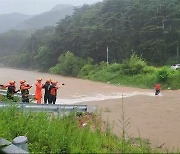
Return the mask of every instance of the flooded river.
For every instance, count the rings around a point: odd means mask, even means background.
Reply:
[[[163,147],[170,149],[175,146],[176,147],[180,147],[180,90],[172,91],[162,91],[161,96],[154,96],[154,89],[144,89],[134,88],[122,86],[116,86],[104,83],[100,83],[91,81],[55,75],[33,71],[29,71],[6,68],[0,68],[0,84],[7,84],[11,80],[15,80],[17,84],[17,87],[19,87],[19,81],[23,79],[27,81],[30,85],[35,85],[37,78],[41,77],[44,83],[47,78],[58,81],[60,86],[63,82],[65,85],[60,87],[58,91],[58,103],[63,104],[72,104],[76,103],[89,105],[96,106],[101,112],[103,120],[114,124],[113,130],[117,135],[121,135],[121,130],[119,125],[119,119],[121,118],[122,110],[121,111],[122,102],[124,102],[125,111],[127,115],[130,119],[130,128],[128,129],[128,133],[130,136],[137,137],[141,136],[141,137],[150,139],[150,141],[154,146],[158,146],[163,145]],[[30,92],[34,93],[36,87],[33,87]]]
[[[6,84],[11,80],[15,80],[16,82],[17,87],[19,87],[19,81],[21,80],[25,80],[31,85],[35,85],[36,81],[37,78],[41,78],[44,80],[41,82],[45,83],[46,79],[52,78],[50,79],[57,81],[58,81],[58,85],[60,86],[57,97],[58,98],[57,103],[62,103],[71,104],[90,101],[100,101],[104,100],[122,98],[122,94],[125,97],[130,97],[136,95],[140,95],[144,94],[145,95],[154,96],[154,93],[150,92],[147,92],[143,93],[141,89],[139,89],[139,93],[136,88],[131,88],[115,86],[108,84],[101,83],[85,80],[74,78],[65,77],[57,75],[47,74],[49,73],[43,73],[32,71],[19,70],[7,68],[0,68],[0,83],[2,84]],[[33,86],[30,90],[31,94],[35,92],[35,86]],[[61,85],[63,83],[66,85]]]

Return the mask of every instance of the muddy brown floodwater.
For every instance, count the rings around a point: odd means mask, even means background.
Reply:
[[[60,104],[66,103],[67,104],[75,104],[73,103],[86,104],[92,106],[96,106],[101,113],[104,121],[109,121],[113,126],[113,132],[120,136],[121,130],[119,120],[121,116],[122,112],[121,108],[122,104],[122,96],[123,94],[123,99],[125,111],[130,123],[130,127],[128,130],[128,134],[133,137],[137,137],[148,138],[153,146],[157,146],[164,145],[164,148],[168,148],[169,150],[180,147],[180,90],[169,91],[162,91],[160,96],[154,96],[154,89],[144,89],[134,88],[122,86],[116,86],[108,84],[95,82],[79,79],[66,77],[44,73],[6,68],[0,68],[0,84],[6,84],[11,80],[15,80],[17,84],[17,87],[19,87],[19,80],[24,79],[30,84],[35,84],[38,77],[42,78],[44,83],[46,79],[50,78],[59,82],[59,84],[64,83],[66,84],[60,87],[58,91],[58,98],[57,103]],[[34,93],[34,86],[31,90],[31,93]]]

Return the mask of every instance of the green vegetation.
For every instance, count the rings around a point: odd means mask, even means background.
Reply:
[[[41,71],[50,71],[52,73],[76,77],[117,84],[152,88],[156,82],[160,82],[164,88],[169,87],[173,89],[177,89],[180,87],[179,82],[179,71],[173,71],[166,67],[161,67],[162,66],[180,62],[178,54],[180,45],[180,26],[179,22],[180,8],[180,0],[106,0],[103,1],[93,5],[85,5],[80,8],[76,8],[74,14],[66,17],[58,23],[56,27],[48,27],[36,31],[27,39],[23,39],[27,35],[23,34],[20,38],[25,41],[21,44],[16,40],[17,49],[15,54],[10,55],[0,58],[0,61],[6,65],[27,68],[37,69]],[[5,49],[3,42],[4,41],[9,44],[8,46],[12,51],[12,39],[15,37],[6,37],[8,33],[0,37],[0,44],[2,43],[3,49]],[[109,60],[110,64],[108,66],[102,61],[106,61],[106,51],[107,45],[109,48]],[[153,66],[159,66],[157,69]],[[0,49],[0,53],[4,50]]]
[[[20,98],[16,96],[13,97],[13,101],[12,99],[8,99],[6,96],[0,95],[0,101],[5,102],[20,102]]]
[[[126,153],[150,153],[156,151],[150,148],[149,144],[142,144],[142,139],[137,139],[136,144],[132,144],[130,140],[122,140],[116,137],[110,133],[109,129],[106,131],[101,131],[101,127],[102,127],[100,119],[95,116],[93,116],[91,121],[84,127],[80,127],[78,123],[78,118],[74,114],[57,119],[54,115],[50,117],[47,113],[31,113],[25,114],[21,111],[15,107],[0,109],[0,136],[10,141],[17,136],[24,135],[28,137],[29,147],[30,152],[34,153],[40,153],[38,152],[47,153],[118,153],[122,152]]]
[[[56,27],[48,27],[38,30],[30,36],[28,32],[18,36],[19,32],[9,33],[0,36],[0,56],[1,54],[0,63],[14,67],[31,68],[58,74],[77,77],[120,85],[134,86],[145,88],[153,88],[155,83],[161,83],[163,88],[167,88],[176,89],[180,88],[180,70],[171,70],[169,66],[159,67],[163,65],[169,65],[173,63],[179,63],[178,50],[180,46],[180,26],[179,22],[180,10],[180,0],[105,0],[94,5],[85,5],[80,8],[76,8],[74,14],[66,17],[58,23]],[[23,135],[28,136],[30,152],[57,153],[117,153],[150,153],[154,152],[149,146],[142,144],[135,146],[128,140],[117,138],[107,131],[101,132],[101,123],[97,124],[95,120],[84,128],[80,128],[78,125],[77,117],[72,115],[57,119],[53,116],[50,118],[46,113],[34,113],[24,114],[15,108],[0,109],[0,136],[10,140],[19,135]],[[109,64],[105,63],[106,59],[106,51],[107,45],[109,48]],[[153,66],[159,66],[158,68]]]
[[[27,68],[37,69],[41,71],[49,71],[52,73],[89,79],[97,81],[108,82],[115,84],[118,84],[148,88],[152,88],[156,82],[160,82],[164,88],[178,89],[180,87],[179,82],[179,71],[170,70],[168,67],[159,67],[165,65],[169,65],[173,63],[179,63],[178,50],[180,46],[180,26],[179,22],[180,8],[180,0],[106,0],[93,5],[85,5],[80,8],[76,8],[74,14],[66,17],[58,23],[56,27],[48,27],[38,30],[27,39],[23,39],[26,35],[22,33],[21,38],[25,41],[19,41],[23,44],[21,44],[16,40],[17,49],[15,50],[17,54],[8,55],[0,58],[0,61],[6,65]],[[4,41],[9,44],[14,37],[6,37],[8,33],[0,37],[0,44],[2,43],[3,49],[5,49],[3,42]],[[109,48],[109,62],[108,66],[102,61],[106,61],[106,51],[107,45]],[[12,46],[8,44],[8,51],[12,50]],[[0,49],[0,53],[5,51]],[[159,66],[157,69],[153,66]]]
[[[162,88],[167,89],[167,88],[174,89],[179,89],[180,87],[180,71],[178,70],[172,70],[171,71],[170,66],[156,68],[152,66],[148,66],[146,62],[140,57],[139,57],[134,53],[132,54],[130,58],[123,61],[122,64],[107,64],[106,62],[102,62],[99,64],[93,64],[93,60],[91,59],[85,60],[75,56],[72,53],[68,52],[64,55],[60,56],[60,60],[62,57],[62,59],[56,66],[51,68],[50,71],[51,73],[69,76],[73,76],[81,78],[88,79],[96,81],[106,82],[118,85],[123,85],[139,87],[144,88],[154,88],[155,83],[161,83],[162,87]]]
[[[68,51],[65,55],[61,55],[59,58],[59,63],[55,65],[57,66],[51,68],[50,71],[51,73],[64,75],[67,76],[77,76],[78,72],[79,72],[81,67],[84,65],[85,65],[86,61],[78,57],[75,57],[73,53],[69,52]]]
[[[67,51],[71,51],[76,56],[85,59],[88,57],[94,60],[94,62],[98,64],[106,60],[106,48],[109,47],[109,51],[110,63],[122,63],[125,59],[129,58],[132,52],[136,52],[136,54],[146,60],[148,64],[159,66],[180,62],[180,59],[177,53],[180,46],[180,26],[179,22],[180,10],[180,0],[105,0],[94,5],[85,5],[80,8],[76,8],[74,14],[71,16],[67,16],[58,23],[56,27],[46,28],[39,30],[32,34],[30,38],[23,44],[23,48],[19,47],[17,52],[23,55],[23,57],[18,54],[19,59],[12,56],[1,59],[2,62],[8,65],[21,67],[38,69],[45,72],[59,63],[58,58]],[[8,46],[12,47],[12,43],[7,38]]]

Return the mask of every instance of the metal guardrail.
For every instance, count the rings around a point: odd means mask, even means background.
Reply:
[[[26,103],[14,103],[0,102],[0,108],[8,107],[14,105],[18,108],[22,109],[24,111],[28,111],[26,112],[30,111],[37,112],[43,111],[48,112],[54,112],[58,113],[58,115],[69,112],[88,112],[88,108],[87,105],[74,105],[58,104],[42,104]]]
[[[13,104],[14,104],[19,108],[23,109],[25,111],[39,111],[54,112],[58,112],[56,113],[60,114],[64,112],[95,112],[97,108],[98,107],[93,106],[81,105],[75,105],[59,104],[40,104],[30,103],[26,103],[18,102],[20,103],[15,102],[11,103],[3,102],[0,101],[0,108],[9,106]],[[6,95],[7,91],[8,90],[4,90],[0,89],[0,95]],[[34,94],[29,94],[29,98],[32,99],[34,98]],[[21,93],[20,92],[16,94],[14,95],[20,97],[21,97]]]
[[[3,96],[7,95],[7,90],[0,89],[0,95],[4,95]],[[18,93],[14,94],[14,96],[21,97],[22,97],[21,92],[16,92]],[[29,94],[29,99],[34,99],[34,94]]]

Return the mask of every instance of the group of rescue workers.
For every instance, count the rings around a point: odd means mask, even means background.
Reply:
[[[51,81],[51,79],[47,79],[45,83],[43,85],[42,82],[42,78],[38,78],[36,83],[35,86],[36,86],[34,99],[37,100],[37,103],[40,104],[42,103],[42,89],[46,90],[45,91],[44,96],[44,104],[54,104],[56,103],[57,91],[59,87],[57,85],[58,82],[56,81]],[[20,80],[20,85],[19,90],[16,90],[16,88],[15,81],[10,81],[9,84],[5,85],[0,85],[2,87],[6,89],[7,89],[7,98],[13,100],[14,98],[14,94],[20,91],[21,93],[22,98],[22,102],[27,103],[29,103],[29,90],[32,86],[33,85],[29,85],[25,80]],[[156,84],[155,87],[155,95],[159,95],[160,91],[160,84]],[[64,85],[63,83],[62,85]]]
[[[47,79],[45,83],[43,85],[42,82],[42,78],[38,78],[36,83],[35,86],[35,94],[34,99],[37,100],[37,103],[40,104],[42,103],[42,89],[46,90],[45,91],[44,96],[44,104],[55,104],[56,102],[57,91],[59,87],[57,85],[58,82],[56,81],[51,81],[51,79]],[[20,80],[20,85],[19,90],[16,90],[16,88],[15,81],[10,81],[9,84],[5,85],[0,85],[3,88],[7,89],[7,98],[13,100],[14,98],[14,94],[18,92],[21,92],[22,100],[23,103],[29,103],[29,89],[34,85],[30,85],[24,80]],[[62,85],[64,85],[63,83]]]

